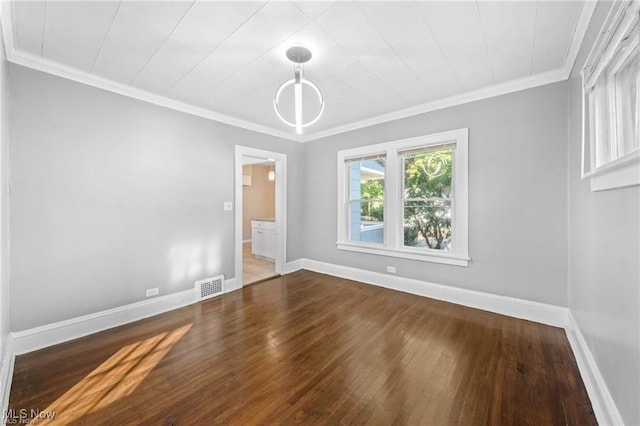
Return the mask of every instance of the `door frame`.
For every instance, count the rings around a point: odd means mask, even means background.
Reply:
[[[275,210],[276,244],[275,272],[282,275],[285,271],[286,257],[286,205],[287,159],[286,154],[243,146],[236,144],[235,150],[235,269],[236,287],[241,288],[243,284],[243,276],[242,272],[243,260],[243,179],[242,171],[243,167],[242,156],[249,156],[275,160]]]

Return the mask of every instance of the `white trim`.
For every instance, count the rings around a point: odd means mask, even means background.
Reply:
[[[12,336],[10,334],[6,337],[4,353],[2,354],[0,375],[1,391],[1,408],[3,414],[8,412],[9,399],[12,382],[15,360],[14,345]]]
[[[255,157],[275,160],[275,205],[276,209],[275,216],[276,238],[275,272],[279,274],[285,273],[287,218],[286,220],[287,196],[287,155],[277,152],[236,145],[235,150],[235,253],[235,278],[241,288],[243,281],[242,267],[243,259],[243,191],[242,178],[243,156]]]
[[[505,296],[497,295],[419,280],[364,270],[356,268],[322,262],[305,258],[301,260],[303,269],[391,289],[453,303],[513,317],[537,322],[558,327],[564,327],[567,323],[568,308],[564,307],[536,302]]]
[[[571,42],[565,63],[564,71],[565,71],[567,80],[570,77],[585,36],[589,26],[593,14],[598,3],[598,0],[587,0],[583,2],[574,30]]]
[[[242,287],[241,281],[239,282],[236,278],[232,278],[232,279],[225,280],[225,286],[224,284],[225,290],[224,294],[228,293],[241,289]]]
[[[300,141],[300,138],[293,134],[237,118],[183,102],[110,80],[69,67],[20,50],[13,50],[11,54],[7,51],[7,59],[13,63],[87,85],[174,110],[245,129],[294,141]]]
[[[284,274],[289,274],[297,271],[302,269],[302,259],[296,259],[296,260],[286,263],[285,267]]]
[[[585,177],[590,177],[590,187],[591,191],[598,191],[625,187],[629,186],[640,185],[640,149],[625,156],[609,162],[595,170],[585,174]]]
[[[602,425],[624,425],[623,420],[610,393],[603,377],[578,325],[570,311],[569,310],[567,321],[566,331],[567,337],[571,346],[584,384],[590,399],[598,423]]]
[[[393,249],[381,247],[372,244],[367,246],[365,243],[351,243],[341,242],[336,244],[337,249],[342,250],[385,256],[428,262],[432,262],[457,266],[462,266],[467,267],[470,259],[469,257],[463,257],[444,253],[440,253],[434,250],[422,252],[398,249]]]
[[[195,292],[193,288],[179,292],[137,302],[119,307],[29,329],[12,333],[15,354],[19,355],[88,335],[132,322],[195,303]],[[234,284],[232,279],[225,282],[226,286],[231,288]]]
[[[430,112],[485,99],[516,92],[540,86],[566,80],[568,76],[564,68],[563,68],[503,83],[454,96],[385,114],[369,118],[308,135],[302,139],[302,143],[371,126]]]

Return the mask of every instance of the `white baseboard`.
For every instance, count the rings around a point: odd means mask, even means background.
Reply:
[[[307,259],[301,259],[301,268],[378,286],[462,305],[505,315],[537,322],[558,327],[566,327],[568,309],[564,307],[486,293],[391,275]]]
[[[30,329],[13,333],[15,355],[19,355],[71,340],[135,321],[161,313],[191,304],[195,302],[195,293],[194,288],[179,292],[149,299],[123,306]]]
[[[8,412],[9,399],[13,375],[15,358],[14,347],[14,343],[11,334],[9,334],[6,339],[5,346],[1,359],[0,380],[1,392],[0,396],[2,405],[1,408],[3,414]],[[5,420],[3,416],[3,422]]]
[[[236,278],[232,278],[232,279],[225,280],[225,293],[228,293],[242,288],[242,287],[241,283],[237,282]]]
[[[287,263],[286,262],[284,274],[287,274],[295,272],[301,269],[302,269],[302,259],[298,259]]]
[[[15,355],[23,354],[115,327],[192,304],[196,301],[195,289],[189,289],[183,291],[158,297],[103,311],[26,330],[12,333]],[[240,289],[234,277],[225,281],[225,293]]]
[[[584,384],[591,401],[594,412],[597,420],[600,425],[623,425],[624,423],[611,394],[581,331],[573,316],[569,311],[568,318],[568,323],[566,329],[567,336],[575,357]]]

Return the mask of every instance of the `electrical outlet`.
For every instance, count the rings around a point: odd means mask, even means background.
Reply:
[[[396,267],[392,266],[387,266],[387,272],[390,273],[394,273],[395,275],[396,271]]]
[[[233,207],[233,203],[230,201],[226,201],[228,202],[224,202],[223,207],[224,211],[232,211]]]
[[[146,295],[147,299],[149,297],[157,296],[159,293],[159,288],[156,287],[156,288],[147,289],[146,291]]]

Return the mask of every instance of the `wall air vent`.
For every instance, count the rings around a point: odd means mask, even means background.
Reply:
[[[195,285],[196,289],[196,300],[199,301],[207,299],[224,293],[224,274],[216,276],[197,281],[196,281]]]

